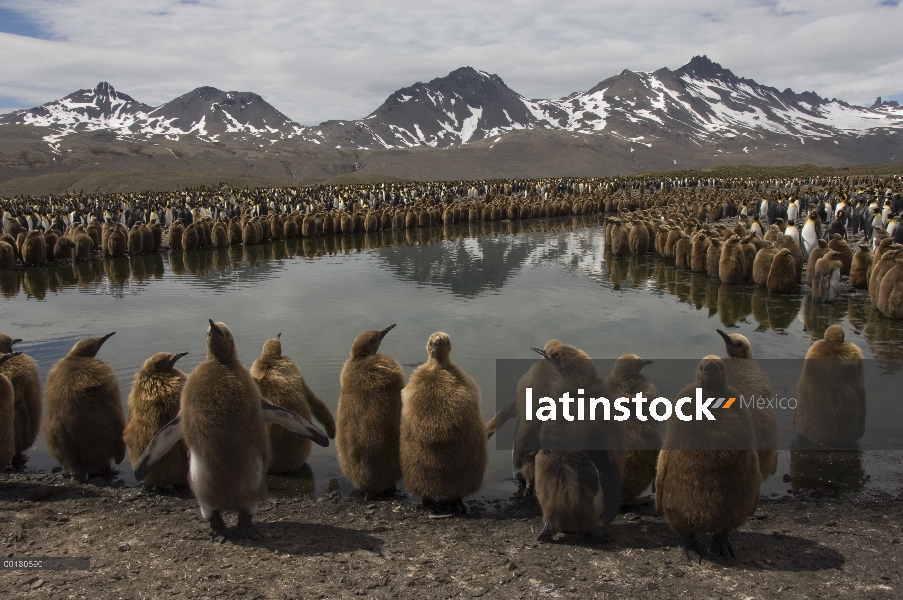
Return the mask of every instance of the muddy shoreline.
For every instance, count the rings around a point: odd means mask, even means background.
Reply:
[[[560,534],[551,545],[535,542],[542,525],[535,501],[468,499],[469,515],[437,519],[405,497],[370,503],[331,492],[319,498],[269,498],[255,519],[264,541],[230,540],[224,544],[211,543],[196,503],[188,492],[161,493],[103,483],[79,484],[58,474],[0,473],[0,545],[3,557],[90,557],[90,571],[0,570],[0,587],[9,598],[332,598],[366,596],[391,598],[460,597],[509,598],[697,597],[711,598],[899,598],[903,557],[903,496],[874,493],[843,500],[761,499],[764,512],[731,535],[738,561],[711,558],[700,565],[687,561],[674,534],[656,514],[651,499],[623,509],[613,524],[587,541],[581,536]],[[234,526],[236,515],[226,515],[227,526]]]

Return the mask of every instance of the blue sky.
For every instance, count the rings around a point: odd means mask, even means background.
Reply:
[[[99,0],[0,0],[0,109],[36,106],[103,81],[141,101],[155,106],[203,85],[258,93],[278,109],[303,124],[364,117],[396,89],[438,77],[466,64],[499,75],[512,89],[530,98],[559,98],[586,89],[624,69],[651,71],[664,67],[675,69],[701,53],[741,76],[781,89],[808,90],[855,104],[870,105],[878,96],[903,102],[903,11],[898,0],[685,0],[678,2],[659,0],[517,0],[489,3],[479,0],[400,0],[377,2],[358,0],[269,0],[260,4],[239,0],[144,0],[140,3]]]

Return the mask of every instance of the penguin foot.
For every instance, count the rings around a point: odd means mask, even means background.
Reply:
[[[555,534],[556,533],[549,522],[545,522],[542,530],[537,538],[538,541],[544,543],[552,541]]]
[[[210,530],[209,535],[212,542],[219,543],[223,543],[227,538],[227,531],[224,522],[220,513],[218,511],[213,512],[208,522],[210,526]]]
[[[467,514],[468,510],[462,499],[458,499],[447,502],[447,506],[449,511],[456,514]]]
[[[689,561],[701,564],[703,555],[703,553],[694,534],[687,534],[682,536],[682,545],[685,556]]]
[[[259,540],[263,539],[262,535],[253,525],[251,515],[244,511],[239,512],[238,521],[235,533],[238,538],[246,539]]]
[[[432,498],[424,496],[422,499],[421,504],[423,508],[429,510],[434,513],[441,512],[442,508],[439,502]]]
[[[24,452],[20,452],[13,456],[12,460],[9,466],[13,469],[17,471],[21,471],[26,465],[28,459]]]
[[[727,534],[714,535],[711,546],[712,552],[725,558],[736,560],[736,555],[728,539]]]
[[[398,491],[397,486],[393,485],[391,488],[378,492],[370,490],[363,492],[364,500],[368,502],[371,501],[389,499],[395,497]]]
[[[524,490],[524,496],[531,496],[535,495],[535,483],[531,481],[527,481]]]

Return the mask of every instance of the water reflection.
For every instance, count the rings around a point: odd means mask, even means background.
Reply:
[[[298,497],[312,497],[316,495],[316,481],[313,470],[308,463],[304,463],[297,471],[293,472],[267,476],[267,482],[270,493],[275,496]]]
[[[123,343],[109,359],[117,371],[125,398],[134,372],[154,350],[191,351],[192,360],[204,357],[203,332],[210,305],[241,333],[243,360],[249,364],[259,354],[259,343],[278,332],[294,330],[296,340],[317,340],[316,349],[297,348],[305,375],[334,411],[340,369],[354,335],[387,319],[405,320],[406,328],[388,350],[405,363],[423,359],[423,334],[446,326],[459,343],[456,356],[484,389],[484,415],[492,414],[494,358],[518,354],[555,336],[595,354],[635,352],[651,359],[724,352],[715,327],[734,328],[751,338],[758,358],[803,357],[812,339],[834,322],[848,320],[848,337],[897,370],[903,362],[903,321],[888,320],[871,307],[866,294],[845,296],[833,304],[812,303],[804,294],[773,295],[752,285],[722,286],[718,278],[679,269],[657,255],[614,257],[604,249],[602,228],[591,216],[561,219],[459,224],[352,235],[300,238],[253,246],[170,252],[0,272],[0,292],[9,322],[34,328],[25,336],[47,347],[29,346],[44,372],[87,331],[121,329]],[[794,473],[794,489],[862,489],[863,469],[879,480],[881,473],[865,440],[861,452],[827,456],[796,448],[789,470]],[[313,472],[270,478],[271,489],[289,495],[323,493],[325,488],[346,490],[331,449],[310,459],[319,479],[317,490]],[[491,461],[489,472],[505,475],[487,482],[482,493],[508,495],[510,454],[502,453]],[[766,493],[788,489],[777,476],[766,482]],[[263,297],[273,302],[272,310],[248,310]],[[55,299],[53,295],[75,295],[83,289],[95,297]],[[33,455],[35,468],[52,468],[45,453],[43,460]],[[142,297],[126,306],[116,300],[127,294]],[[229,302],[213,303],[213,294],[228,294]],[[173,349],[171,340],[188,332]],[[443,310],[437,310],[435,298],[441,297]]]
[[[848,494],[861,492],[869,478],[863,467],[862,452],[856,444],[845,450],[826,450],[798,435],[791,448],[790,465],[791,489],[796,493],[816,498],[827,497],[835,498]]]
[[[804,324],[805,330],[810,333],[813,340],[823,339],[825,330],[830,326],[842,322],[847,312],[847,303],[844,298],[834,302],[815,302],[810,294],[805,294],[802,303],[802,310],[799,314],[800,321]]]
[[[543,268],[553,264],[588,274],[612,291],[641,293],[645,290],[674,296],[676,300],[719,319],[722,326],[732,328],[754,323],[756,332],[786,333],[797,321],[812,341],[822,338],[827,327],[848,320],[874,357],[894,362],[903,359],[903,321],[884,318],[870,303],[866,293],[853,292],[832,303],[813,302],[810,293],[772,294],[754,285],[722,286],[717,278],[676,268],[673,262],[656,255],[615,257],[604,247],[601,220],[593,215],[547,219],[449,224],[439,226],[378,231],[351,235],[296,238],[257,245],[157,253],[112,259],[108,258],[0,272],[0,296],[9,300],[19,296],[40,301],[68,289],[99,290],[121,297],[130,284],[151,284],[170,275],[203,277],[204,285],[224,289],[229,285],[228,271],[240,272],[244,281],[272,275],[284,261],[298,257],[310,259],[372,251],[396,280],[440,287],[461,299],[499,291],[519,272],[530,267]]]

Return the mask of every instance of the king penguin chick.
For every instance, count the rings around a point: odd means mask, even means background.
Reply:
[[[173,354],[160,352],[147,359],[136,375],[128,399],[129,414],[123,435],[134,470],[140,456],[158,431],[178,415],[182,390],[186,380],[185,374],[174,367],[175,363],[188,353]],[[152,467],[143,481],[144,485],[151,487],[183,486],[187,484],[188,468],[188,457],[184,443],[180,441],[172,448]]]
[[[624,471],[621,475],[621,502],[633,499],[642,492],[653,482],[661,441],[659,421],[648,418],[642,422],[633,415],[626,423],[626,457]],[[655,385],[642,375],[641,370],[653,361],[643,361],[638,355],[628,354],[619,357],[605,382],[611,393],[610,399],[624,398],[634,398],[639,392],[650,401],[657,397],[657,390]]]
[[[340,468],[351,483],[369,499],[394,492],[398,481],[402,475],[399,453],[402,407],[402,390],[405,385],[404,372],[396,360],[378,352],[384,336],[394,328],[394,324],[382,330],[368,330],[358,335],[352,345],[349,359],[345,362],[341,374],[341,389],[338,403],[336,443]]]
[[[498,412],[487,424],[487,439],[491,438],[498,428],[502,427],[507,420],[516,416],[518,420],[515,427],[512,455],[513,475],[518,484],[517,496],[531,496],[535,491],[535,457],[540,448],[540,434],[542,422],[534,419],[527,420],[526,407],[526,390],[531,389],[531,398],[540,398],[549,396],[560,375],[549,360],[542,359],[531,366],[518,382],[516,400]],[[558,354],[564,344],[554,339],[546,343],[543,350],[550,354]]]
[[[578,400],[577,415],[568,416],[568,409],[563,409],[562,419],[552,418],[543,422],[540,437],[540,450],[536,456],[536,493],[543,515],[543,529],[537,538],[540,542],[550,541],[558,531],[578,531],[590,538],[600,521],[605,526],[609,525],[617,515],[621,500],[621,477],[625,467],[626,428],[623,423],[598,419],[581,419],[581,405]],[[552,364],[561,376],[551,392],[550,398],[560,398],[570,393],[572,397],[612,397],[605,383],[598,375],[592,362],[586,353],[572,346],[562,344],[551,352],[538,348],[532,348]]]
[[[888,270],[881,281],[877,306],[878,310],[886,317],[894,319],[903,319],[903,260],[897,259],[897,266]]]
[[[14,406],[15,402],[13,386],[9,379],[0,372],[0,470],[9,465],[16,453],[15,436],[15,417]],[[16,352],[0,355],[0,366],[21,353]]]
[[[8,378],[13,387],[14,392],[15,432],[15,451],[17,455],[29,449],[37,438],[41,424],[42,414],[42,396],[40,378],[37,363],[25,353],[17,352],[14,357],[7,360],[0,368],[0,373]],[[14,344],[21,343],[22,339],[13,339],[4,334],[0,333],[0,353],[7,354],[12,353]]]
[[[401,426],[400,459],[405,484],[410,491],[422,496],[424,506],[433,509],[445,504],[457,512],[467,512],[462,499],[478,490],[482,482],[487,463],[487,443],[480,409],[481,403],[480,389],[474,380],[450,361],[451,344],[449,336],[441,331],[431,335],[427,344],[428,362],[416,369],[402,392],[403,403]],[[446,502],[438,503],[436,498],[443,498]]]
[[[758,506],[761,477],[756,450],[754,425],[748,411],[737,407],[719,412],[717,421],[670,419],[659,458],[655,485],[656,508],[671,529],[682,536],[683,549],[689,559],[695,552],[701,561],[703,554],[696,537],[703,534],[713,534],[711,549],[725,557],[736,556],[728,539],[729,532],[745,523]],[[696,388],[702,388],[702,397],[737,397],[737,391],[729,387],[724,362],[716,356],[710,355],[702,359],[697,369],[696,380],[681,391],[676,397],[694,397]]]
[[[741,334],[727,334],[720,329],[716,332],[723,338],[727,355],[723,359],[728,379],[728,385],[742,394],[751,398],[754,403],[763,397],[766,401],[772,397],[772,390],[769,377],[754,359],[749,340]],[[750,412],[755,430],[759,465],[763,481],[775,473],[778,459],[777,448],[777,427],[774,409],[767,406],[761,409],[755,408]]]
[[[766,282],[766,286],[769,292],[785,294],[792,293],[795,288],[797,283],[795,262],[789,249],[785,248],[781,248],[773,257]]]
[[[261,356],[253,362],[250,372],[260,389],[261,393],[265,399],[276,406],[284,408],[309,420],[314,416],[324,427],[328,437],[334,438],[336,433],[335,421],[327,406],[307,385],[297,364],[282,353],[281,332],[277,337],[267,340],[264,345]],[[284,473],[298,470],[308,458],[311,450],[311,441],[284,428],[267,424],[271,458],[269,473]]]
[[[199,364],[189,376],[182,390],[179,416],[160,430],[139,458],[135,472],[136,478],[143,479],[151,467],[180,439],[184,439],[189,458],[189,485],[199,504],[203,518],[209,522],[211,541],[224,542],[228,534],[220,511],[237,511],[239,515],[235,534],[241,538],[261,539],[261,535],[253,526],[252,519],[267,494],[266,473],[270,458],[265,422],[276,422],[324,446],[328,446],[328,438],[321,430],[302,417],[265,401],[251,374],[238,359],[234,338],[227,325],[210,320],[207,335],[207,359]]]
[[[744,278],[746,270],[745,261],[745,256],[740,245],[740,240],[739,236],[733,235],[724,243],[719,262],[719,277],[722,283],[726,285],[735,285],[741,283]]]
[[[816,262],[812,288],[812,297],[814,302],[830,302],[837,298],[839,291],[842,267],[843,267],[838,251],[831,250]]]
[[[118,465],[125,456],[126,447],[122,437],[125,424],[118,381],[112,367],[95,357],[101,347],[114,332],[101,337],[84,339],[76,343],[67,355],[55,364],[48,373],[46,385],[46,413],[43,424],[44,436],[50,455],[61,464],[66,471],[74,474],[76,478],[84,480],[90,475],[106,471],[112,457]]]
[[[844,341],[844,330],[838,325],[831,325],[825,330],[824,339],[814,342],[808,350],[796,391],[797,407],[794,413],[794,423],[797,430],[803,437],[815,443],[829,445],[846,445],[854,443],[864,435],[866,406],[863,355],[861,349],[853,343]]]
[[[871,251],[867,243],[859,244],[859,250],[855,253],[853,257],[849,279],[851,284],[858,289],[868,289],[868,274],[872,265],[874,256]]]

